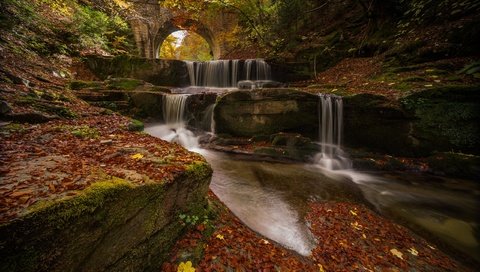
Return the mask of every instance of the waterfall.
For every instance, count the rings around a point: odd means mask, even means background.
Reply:
[[[186,123],[185,112],[188,95],[180,94],[175,95],[163,95],[163,115],[165,124],[148,128],[145,130],[153,135],[167,141],[177,143],[190,150],[194,150],[199,147],[198,141],[198,137],[195,136],[194,133],[186,128]]]
[[[199,62],[185,61],[189,76],[191,86],[202,87],[219,87],[223,88],[228,87],[237,87],[237,83],[242,80],[271,80],[271,69],[269,64],[262,59],[249,59],[245,60],[219,60],[204,62]]]
[[[341,148],[341,144],[343,124],[343,102],[341,97],[323,94],[319,94],[318,112],[319,128],[319,139],[321,146],[321,151],[315,158],[316,163],[322,167],[330,170],[334,170],[351,168],[351,162],[344,154],[343,150]]]
[[[188,95],[165,95],[163,98],[163,112],[164,120],[166,124],[176,124],[185,122],[184,117],[185,106]]]

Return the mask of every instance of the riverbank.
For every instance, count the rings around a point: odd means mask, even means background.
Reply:
[[[405,271],[411,269],[421,271],[471,271],[450,258],[432,245],[405,228],[383,218],[361,205],[347,202],[312,202],[305,220],[309,223],[310,229],[318,242],[311,255],[306,257],[282,247],[276,243],[259,235],[243,225],[218,199],[211,191],[209,197],[210,205],[218,215],[190,230],[174,247],[168,261],[162,266],[162,271],[176,271],[179,264],[190,265],[199,271],[247,271],[253,269],[265,271],[353,271],[357,270],[374,271]]]

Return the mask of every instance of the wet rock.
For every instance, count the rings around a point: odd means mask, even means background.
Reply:
[[[436,151],[442,152],[451,151],[480,155],[480,86],[445,86],[425,90],[406,97],[401,100],[402,105],[406,112],[413,118],[409,133],[410,136],[418,140],[417,145],[431,152]]]
[[[292,89],[258,89],[250,91],[238,91],[229,93],[219,98],[216,105],[214,115],[217,133],[222,133],[229,134],[233,136],[245,136],[250,137],[263,134],[272,134],[280,132],[293,132],[315,137],[318,127],[317,107],[318,101],[318,96]]]
[[[284,86],[284,84],[283,83],[269,80],[254,80],[256,81],[248,80],[238,81],[237,85],[239,89],[248,89],[267,88],[279,88]]]
[[[479,156],[463,154],[459,153],[447,152],[441,153],[436,153],[425,160],[430,168],[430,171],[436,174],[438,174],[446,176],[464,178],[470,179],[479,180],[480,176],[480,158]]]
[[[366,94],[361,94],[343,98],[344,106],[344,145],[355,148],[364,148],[371,151],[390,154],[407,156],[420,155],[425,155],[425,151],[414,145],[415,141],[409,135],[411,118],[402,110],[401,106],[398,102],[388,100],[385,96]]]

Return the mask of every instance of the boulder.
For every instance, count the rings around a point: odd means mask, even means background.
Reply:
[[[393,155],[414,157],[431,155],[435,152],[445,152],[452,151],[478,155],[480,151],[480,94],[480,86],[445,86],[437,88],[432,88],[409,95],[399,100],[390,100],[383,96],[367,94],[360,94],[343,98],[344,104],[344,144],[349,147],[356,148],[361,148],[371,151]]]
[[[37,202],[27,212],[16,219],[0,225],[0,254],[2,258],[0,265],[0,271],[158,271],[170,252],[170,249],[185,228],[179,218],[180,214],[203,217],[206,205],[206,196],[212,172],[208,164],[201,162],[196,162],[187,166],[186,170],[171,183],[149,182],[141,184],[122,179],[112,178],[96,182],[74,196]]]
[[[133,93],[130,93],[130,107],[129,111],[133,116],[137,116],[143,118],[151,117],[154,118],[159,119],[163,116],[162,109],[163,93],[153,92],[137,92]]]
[[[5,101],[0,101],[0,117],[3,117],[8,114],[12,112],[12,109],[10,105]]]
[[[234,136],[245,136],[249,137],[257,135],[268,135],[280,132],[294,132],[315,138],[318,130],[318,118],[317,114],[318,100],[318,96],[293,89],[258,89],[250,91],[237,91],[226,94],[217,99],[217,103],[214,112],[214,117],[216,128],[216,133],[222,133]]]
[[[353,96],[343,97],[344,107],[344,137],[343,141],[344,145],[354,148],[362,148],[371,151],[396,155],[411,156],[415,154],[424,155],[425,151],[419,147],[414,145],[416,143],[414,138],[410,137],[409,133],[412,119],[402,110],[400,103],[389,100],[383,96],[368,94],[359,94]]]
[[[452,151],[480,155],[480,86],[445,86],[436,88],[427,89],[408,96],[401,100],[402,105],[405,110],[413,119],[409,133],[410,136],[418,140],[417,145],[432,152],[435,151],[441,152]]]

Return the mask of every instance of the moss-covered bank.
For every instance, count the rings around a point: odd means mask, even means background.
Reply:
[[[208,164],[201,162],[196,162],[191,165],[171,183],[149,183],[142,185],[136,185],[126,180],[112,178],[95,183],[74,197],[40,203],[32,206],[26,214],[13,221],[0,225],[0,254],[2,258],[0,271],[157,271],[167,255],[171,246],[184,229],[177,214],[201,214],[207,204],[205,199],[212,172]]]
[[[104,80],[110,77],[133,78],[145,81],[156,85],[165,86],[184,86],[189,85],[188,73],[186,65],[183,61],[173,60],[147,59],[138,57],[126,56],[121,55],[114,57],[90,56],[84,57],[83,62],[90,71],[97,77]]]

